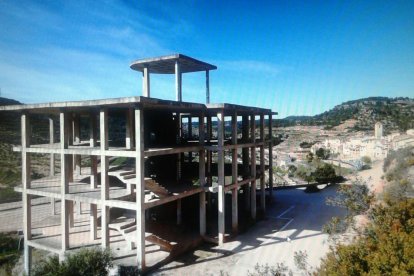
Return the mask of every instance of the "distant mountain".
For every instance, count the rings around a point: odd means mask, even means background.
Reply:
[[[0,112],[0,144],[3,143],[16,144],[20,142],[20,117],[14,112]],[[9,105],[16,105],[21,103],[15,100],[6,98],[0,97],[0,106]]]
[[[9,105],[17,105],[21,104],[21,103],[15,100],[2,97],[0,97],[0,106]]]
[[[387,132],[395,130],[404,131],[414,127],[414,99],[406,97],[406,98],[369,97],[361,99],[349,101],[336,106],[330,110],[314,116],[290,116],[279,120],[275,120],[276,126],[311,125],[322,125],[328,128],[335,127],[343,123],[348,120],[353,119],[356,121],[351,130],[372,130],[375,123],[379,121],[383,123],[384,128]]]

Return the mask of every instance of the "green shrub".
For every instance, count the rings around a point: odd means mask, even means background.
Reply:
[[[11,272],[14,266],[18,260],[20,256],[20,252],[18,248],[19,244],[19,238],[16,234],[8,233],[0,233],[0,267],[6,274],[7,275],[11,275]],[[1,270],[0,271],[0,275],[2,275]]]
[[[67,255],[65,261],[60,263],[57,256],[50,257],[42,261],[33,268],[32,275],[37,276],[58,276],[80,275],[78,276],[86,275],[99,276],[108,275],[109,269],[113,267],[112,258],[110,250],[97,249],[83,249],[73,254]]]

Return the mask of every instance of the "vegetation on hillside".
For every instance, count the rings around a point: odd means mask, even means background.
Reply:
[[[323,125],[331,128],[339,125],[350,119],[355,119],[356,123],[352,130],[372,130],[376,122],[381,121],[384,125],[385,131],[391,131],[395,130],[404,131],[414,127],[414,122],[412,119],[414,116],[414,99],[408,98],[371,97],[345,102],[336,106],[330,110],[314,116],[293,116],[274,121],[276,125],[282,127],[298,125]]]
[[[320,268],[315,272],[319,275],[414,275],[414,199],[408,190],[414,186],[414,147],[393,152],[385,161],[384,170],[388,183],[381,200],[377,201],[367,192],[366,184],[360,192],[350,193],[346,200],[342,202],[350,213],[345,219],[352,220],[355,215],[363,213],[367,214],[368,224],[359,231],[352,242],[348,244],[337,243],[322,261]],[[334,233],[338,228],[333,228],[334,225],[343,225],[342,231],[346,229],[349,224],[343,224],[344,220],[338,219],[333,223],[329,224],[327,228]]]
[[[377,204],[370,212],[370,223],[365,229],[364,234],[359,236],[355,241],[349,244],[337,244],[322,261],[322,265],[317,272],[318,275],[403,275],[414,275],[414,199],[405,199],[407,200],[392,204]]]

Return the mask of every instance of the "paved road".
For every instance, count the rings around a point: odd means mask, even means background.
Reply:
[[[308,254],[308,260],[311,265],[316,266],[320,264],[320,258],[324,256],[328,249],[327,236],[321,232],[322,227],[332,216],[344,214],[342,209],[324,205],[326,197],[334,195],[337,187],[331,186],[317,193],[306,193],[302,190],[282,190],[275,193],[275,204],[268,209],[267,220],[261,221],[247,232],[237,237],[235,241],[229,242],[221,246],[205,246],[180,258],[176,261],[166,265],[153,273],[157,275],[218,275],[222,272],[232,275],[246,275],[248,271],[252,271],[257,263],[270,265],[282,262],[295,271],[293,257],[295,251],[306,250]]]

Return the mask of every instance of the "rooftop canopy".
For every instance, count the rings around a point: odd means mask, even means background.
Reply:
[[[150,58],[140,59],[133,62],[130,66],[130,68],[137,71],[144,72],[144,68],[148,68],[149,73],[164,74],[175,74],[175,65],[177,61],[180,65],[180,72],[184,73],[214,70],[218,68],[215,66],[181,54],[174,54],[170,55]]]

